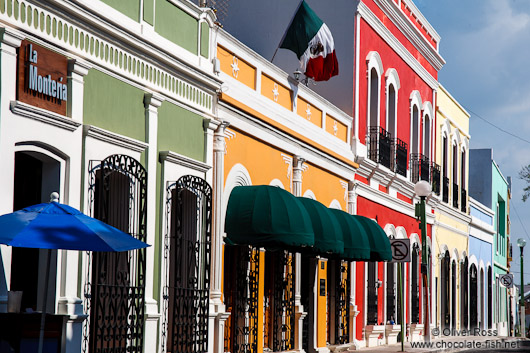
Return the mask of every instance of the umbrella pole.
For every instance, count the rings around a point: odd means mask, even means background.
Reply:
[[[51,256],[51,249],[48,249],[47,254],[46,266],[45,279],[44,288],[43,303],[43,307],[42,311],[40,328],[38,353],[42,353],[43,351],[44,332],[45,324],[45,320],[47,305],[48,288]]]

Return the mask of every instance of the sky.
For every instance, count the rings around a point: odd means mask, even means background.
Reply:
[[[511,240],[513,244],[513,259],[511,267],[516,283],[520,283],[520,251],[516,244],[518,238],[523,237],[527,242],[524,265],[525,283],[530,283],[530,200],[522,202],[523,188],[527,185],[519,177],[519,172],[523,166],[530,164],[530,0],[415,0],[416,5],[441,37],[440,52],[446,62],[439,74],[439,81],[470,114],[470,148],[492,148],[494,159],[505,177],[512,176],[512,198],[510,206],[511,232]],[[503,132],[489,123],[490,123],[510,133]]]

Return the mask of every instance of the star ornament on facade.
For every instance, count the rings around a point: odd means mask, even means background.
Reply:
[[[274,83],[274,89],[272,91],[273,95],[273,99],[276,103],[278,101],[279,95],[278,84],[276,83]]]
[[[334,133],[334,136],[337,136],[338,130],[338,128],[337,121],[334,121],[333,129]]]
[[[306,116],[307,120],[311,120],[311,111],[310,106],[311,108],[310,104],[307,104],[307,108],[305,112],[306,112]]]
[[[238,65],[238,58],[234,56],[233,59],[233,63],[231,65],[232,69],[232,73],[235,79],[236,78],[237,80],[239,68]]]

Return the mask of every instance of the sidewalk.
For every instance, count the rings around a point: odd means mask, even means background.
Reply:
[[[483,336],[448,336],[441,338],[437,338],[431,341],[429,348],[426,343],[420,342],[413,343],[407,342],[404,343],[404,351],[407,352],[422,353],[427,352],[431,353],[446,352],[457,352],[475,349],[486,349],[493,350],[498,347],[502,347],[505,349],[509,349],[512,347],[516,347],[520,338],[515,337]],[[360,352],[401,352],[401,343],[391,345],[384,345],[376,347],[364,348],[359,349]],[[412,348],[416,345],[423,348]]]

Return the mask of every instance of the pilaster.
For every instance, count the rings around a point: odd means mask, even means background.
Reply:
[[[147,233],[146,242],[149,244],[155,244],[156,230],[156,195],[158,148],[157,144],[158,128],[158,109],[161,105],[163,101],[163,97],[159,95],[150,93],[145,93],[144,98],[146,133],[148,147],[146,153],[147,185]],[[145,318],[144,347],[156,347],[157,343],[157,328],[159,319],[161,315],[158,310],[158,304],[153,297],[154,279],[154,271],[155,259],[154,246],[150,246],[146,250],[145,294]]]
[[[230,124],[225,121],[221,121],[218,125],[213,135],[213,178],[212,182],[213,196],[212,246],[211,262],[210,309],[210,321],[209,326],[214,328],[209,336],[209,351],[216,353],[222,353],[224,350],[224,323],[230,314],[225,313],[225,306],[222,300],[222,272],[223,266],[222,259],[223,243],[222,239],[224,234],[223,230],[222,205],[224,186],[224,158],[226,145],[225,140],[225,130]]]

